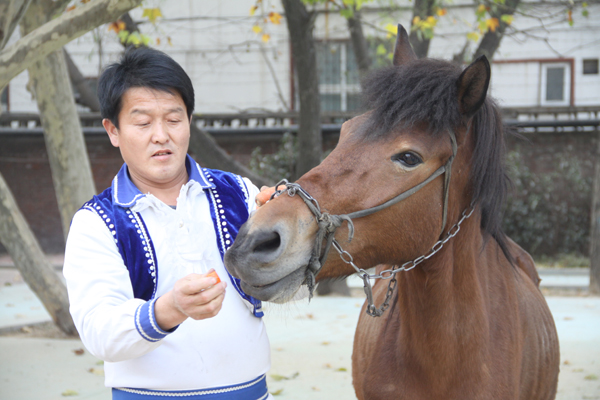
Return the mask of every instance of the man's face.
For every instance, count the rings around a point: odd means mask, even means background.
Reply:
[[[144,192],[151,188],[164,188],[173,185],[187,182],[187,173],[185,165],[186,154],[188,149],[190,133],[190,122],[188,118],[185,105],[180,95],[146,88],[129,88],[122,97],[122,108],[118,117],[119,129],[107,119],[103,119],[103,124],[109,135],[112,145],[120,148],[123,159],[127,163],[130,175],[134,183]]]

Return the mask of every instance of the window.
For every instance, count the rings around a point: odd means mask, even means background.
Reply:
[[[358,110],[361,104],[360,95],[360,82],[358,68],[354,57],[354,53],[350,42],[317,42],[317,63],[319,78],[319,90],[321,97],[321,111],[351,111]]]
[[[569,105],[570,101],[570,90],[571,86],[570,77],[570,63],[542,63],[541,80],[541,105],[553,105],[562,106]]]
[[[599,60],[597,59],[584,59],[583,62],[583,73],[584,75],[591,74],[599,74]]]

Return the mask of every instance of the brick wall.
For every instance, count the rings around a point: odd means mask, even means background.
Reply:
[[[64,242],[53,184],[43,136],[38,134],[0,135],[0,171],[9,185],[18,204],[45,252],[50,253],[61,253],[64,248]],[[507,140],[508,150],[518,148],[524,160],[533,171],[542,172],[548,171],[556,167],[557,163],[577,157],[584,163],[584,174],[593,174],[596,149],[596,134],[591,132],[568,133],[541,133],[526,135],[525,140],[512,137]],[[95,181],[96,188],[99,192],[110,186],[111,180],[122,165],[122,160],[118,149],[112,147],[106,135],[93,134],[86,136],[86,143]],[[247,163],[251,152],[259,144],[265,153],[274,151],[278,143],[277,137],[273,136],[259,141],[248,137],[219,139],[219,144],[239,161]],[[336,141],[335,136],[328,136],[325,141],[327,148],[332,148]],[[6,253],[5,249],[0,244],[0,253]]]

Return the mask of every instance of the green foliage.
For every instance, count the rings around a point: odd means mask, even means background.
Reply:
[[[555,256],[548,256],[544,255],[536,257],[535,262],[538,267],[569,268],[581,268],[590,266],[590,258],[578,254],[570,253],[568,254],[559,254]]]
[[[588,254],[590,222],[590,203],[592,187],[592,178],[581,173],[587,166],[577,158],[559,158],[553,170],[541,173],[534,173],[524,161],[518,149],[509,153],[507,158],[508,174],[512,181],[513,189],[508,198],[503,227],[508,236],[533,255]]]
[[[298,155],[298,147],[296,138],[291,132],[286,132],[283,136],[280,147],[273,154],[263,154],[261,147],[257,147],[251,152],[250,168],[253,172],[271,180],[277,182],[283,178],[291,179],[294,174],[296,162]]]

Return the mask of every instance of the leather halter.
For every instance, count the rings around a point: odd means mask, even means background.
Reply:
[[[286,191],[289,196],[299,195],[316,218],[318,229],[312,254],[308,264],[306,280],[311,298],[316,276],[320,271],[332,245],[336,248],[343,260],[355,268],[365,283],[365,290],[370,301],[372,304],[372,295],[371,286],[367,279],[374,278],[390,279],[397,271],[411,269],[419,263],[441,249],[446,242],[457,233],[460,228],[460,223],[471,215],[472,209],[467,216],[464,212],[460,222],[452,227],[447,238],[437,242],[427,256],[422,256],[397,268],[389,270],[389,276],[371,276],[364,270],[357,267],[352,261],[352,256],[342,249],[334,237],[335,232],[345,220],[348,224],[348,243],[353,239],[354,231],[353,219],[367,216],[387,208],[413,195],[440,175],[445,174],[444,183],[442,224],[440,236],[444,233],[447,220],[448,198],[452,164],[457,152],[456,138],[453,130],[448,130],[452,147],[452,154],[447,161],[422,182],[389,200],[377,206],[347,214],[334,215],[321,211],[318,201],[311,196],[308,192],[297,183],[291,183],[284,179],[277,184],[271,199]],[[412,264],[412,268],[405,268],[406,264]],[[373,312],[369,315],[382,315]],[[324,251],[322,246],[325,240],[325,246]],[[285,189],[277,189],[283,185]],[[371,303],[370,308],[375,309]],[[456,226],[458,229],[452,232]]]

